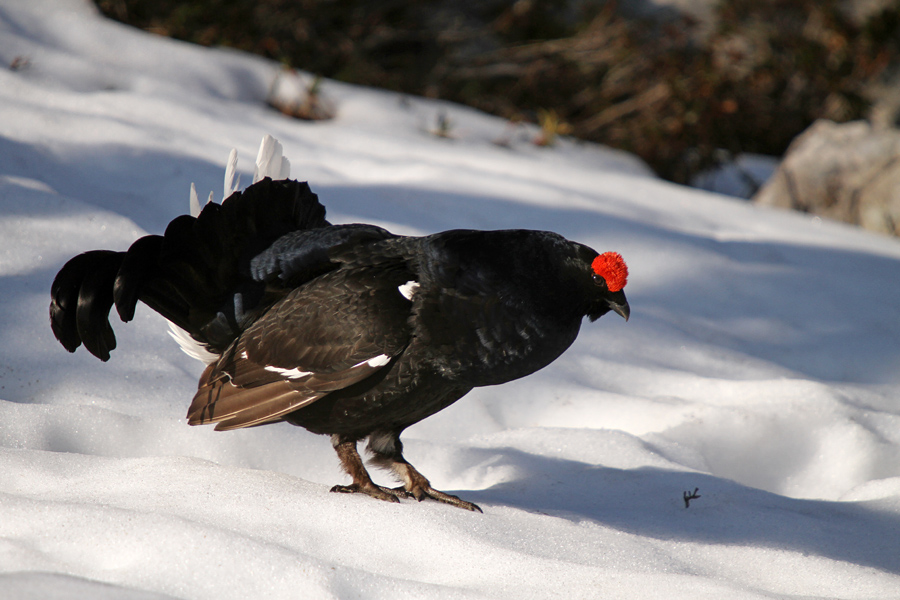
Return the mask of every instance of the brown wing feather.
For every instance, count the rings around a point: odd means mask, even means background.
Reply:
[[[302,392],[292,389],[287,381],[279,381],[252,388],[239,388],[228,382],[219,382],[211,387],[199,390],[193,401],[188,417],[188,423],[193,425],[217,423],[216,430],[227,430],[252,426],[279,420],[282,415],[302,407],[318,399],[328,392]]]
[[[192,425],[218,423],[216,430],[225,430],[252,426],[279,420],[281,416],[314,402],[328,393],[360,382],[387,365],[372,365],[364,362],[348,369],[332,373],[314,374],[295,379],[280,377],[260,367],[260,371],[276,379],[250,387],[237,386],[227,377],[220,377],[212,381],[205,381],[208,373],[212,374],[214,370],[208,368],[201,381],[188,413],[188,423]]]
[[[359,383],[383,369],[390,367],[408,344],[410,332],[407,321],[411,304],[397,289],[412,277],[406,269],[396,267],[353,269],[327,274],[292,292],[243,333],[221,357],[204,372],[188,413],[190,425],[217,423],[217,430],[241,428],[279,420],[286,414],[311,404],[329,393]]]

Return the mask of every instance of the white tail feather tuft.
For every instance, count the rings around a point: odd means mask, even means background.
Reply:
[[[256,162],[256,167],[253,178],[253,184],[268,176],[274,180],[285,179],[289,177],[290,167],[289,161],[283,157],[283,147],[275,138],[267,134],[262,140]]]
[[[275,138],[267,134],[262,140],[256,162],[256,167],[253,179],[253,184],[268,176],[274,180],[288,179],[290,175],[290,162],[283,154],[283,147]],[[220,357],[209,351],[201,344],[195,340],[184,330],[169,321],[169,334],[187,355],[206,364],[216,361]],[[224,194],[223,201],[240,188],[240,176],[237,172],[238,155],[236,149],[232,149],[226,163],[224,183]],[[197,217],[202,209],[195,184],[192,182],[190,187],[189,206],[190,216]],[[211,190],[207,202],[214,202],[214,194]]]
[[[179,345],[185,354],[208,365],[217,360],[219,356],[209,351],[201,344],[192,338],[186,331],[169,321],[169,334]]]
[[[236,149],[232,149],[227,158],[224,182],[224,194],[223,199],[227,199],[232,194],[239,189],[240,181],[240,177],[237,173],[237,167],[238,157]]]
[[[262,138],[257,158],[252,183],[256,183],[265,177],[269,177],[274,180],[281,180],[290,178],[290,161],[283,154],[283,147],[275,138],[268,134]],[[227,159],[225,169],[223,201],[240,189],[240,175],[237,171],[238,155],[236,149],[232,149]],[[202,209],[194,183],[192,182],[190,194],[190,214],[195,217],[199,215]],[[207,202],[214,202],[214,195],[211,191]]]
[[[196,217],[199,215],[203,208],[200,204],[195,185],[192,181],[191,186],[189,202],[189,212],[192,217]],[[205,203],[209,203],[214,201],[214,193],[211,191]]]
[[[201,210],[200,204],[199,203],[198,196],[195,184],[192,181],[190,189],[189,206],[190,215],[194,217],[198,216]]]

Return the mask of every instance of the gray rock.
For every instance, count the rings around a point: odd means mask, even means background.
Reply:
[[[820,120],[795,139],[775,174],[752,199],[759,204],[794,209],[859,225],[870,230],[900,236],[900,130],[892,128],[873,128],[868,122],[860,121],[843,124]]]

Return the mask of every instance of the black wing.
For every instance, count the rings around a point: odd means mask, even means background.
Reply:
[[[375,373],[391,368],[408,344],[411,332],[408,322],[412,303],[399,289],[413,277],[403,262],[397,260],[391,264],[361,267],[345,267],[325,274],[294,290],[263,315],[239,337],[223,356],[204,373],[188,414],[190,425],[217,423],[217,430],[247,427],[277,420],[286,414],[308,405],[331,392],[374,379]]]

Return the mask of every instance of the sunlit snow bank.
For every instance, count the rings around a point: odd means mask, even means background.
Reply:
[[[0,4],[0,59],[25,59],[26,68],[0,71],[0,457],[0,597],[25,598],[759,598],[786,597],[895,598],[900,587],[900,243],[840,225],[755,207],[656,181],[636,159],[595,146],[564,143],[555,149],[537,149],[523,136],[506,149],[492,142],[508,134],[507,124],[468,109],[325,82],[340,111],[337,121],[315,124],[292,121],[265,108],[263,99],[279,66],[241,54],[193,47],[110,24],[78,0],[6,0]],[[131,324],[114,323],[120,345],[106,365],[82,351],[70,356],[52,339],[47,318],[49,282],[66,259],[89,248],[121,249],[187,210],[190,183],[220,199],[225,157],[237,147],[242,181],[249,184],[258,140],[268,132],[282,140],[295,176],[310,181],[336,222],[367,221],[413,235],[457,227],[550,229],[601,250],[615,249],[629,260],[632,320],[604,319],[584,327],[578,343],[550,368],[512,384],[480,390],[406,432],[406,454],[437,485],[483,506],[483,516],[432,503],[391,505],[363,497],[329,494],[328,486],[344,480],[327,439],[283,424],[227,433],[186,426],[184,415],[202,365],[185,357],[170,339],[163,319],[146,309]],[[454,140],[429,134],[440,112],[452,120]],[[685,509],[682,493],[697,488],[700,496]]]

